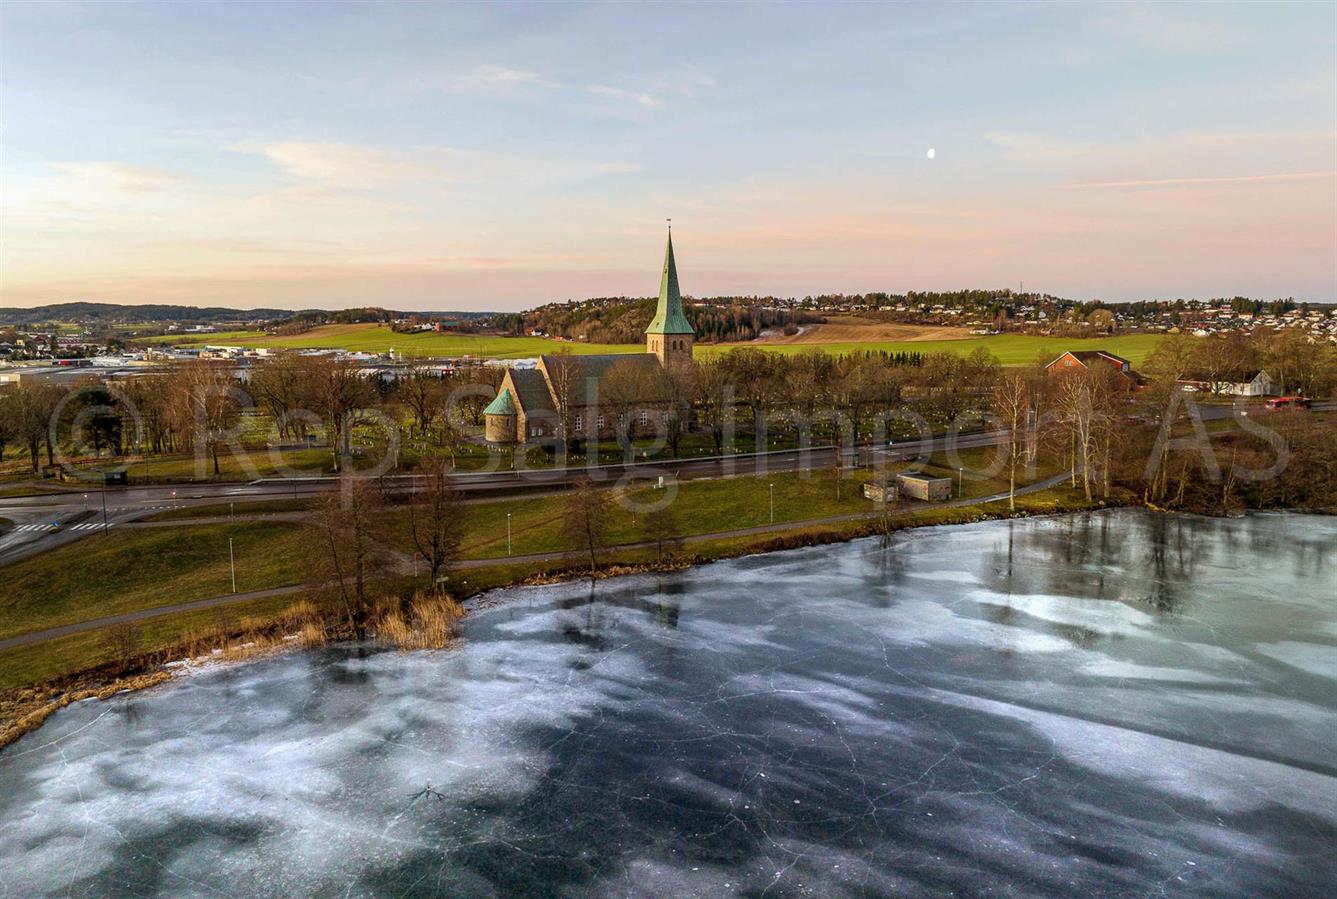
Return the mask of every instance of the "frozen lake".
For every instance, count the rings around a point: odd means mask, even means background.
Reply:
[[[514,591],[515,600],[470,618],[458,650],[407,654],[343,647],[216,670],[140,695],[74,706],[0,754],[0,895],[76,894],[255,895],[726,895],[1084,894],[1323,895],[1337,880],[1337,519],[1283,514],[1215,520],[1128,511],[904,532],[885,547],[876,540],[741,559],[677,574]]]

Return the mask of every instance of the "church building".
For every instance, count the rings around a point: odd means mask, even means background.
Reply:
[[[692,362],[694,331],[683,311],[670,231],[665,253],[656,312],[645,332],[646,353],[585,355],[567,354],[540,356],[535,369],[508,368],[494,400],[484,409],[485,439],[493,444],[513,444],[555,439],[597,439],[616,432],[621,417],[629,414],[637,417],[633,425],[650,426],[667,411],[667,398],[663,376],[669,367]],[[628,389],[634,390],[635,397],[626,396]]]

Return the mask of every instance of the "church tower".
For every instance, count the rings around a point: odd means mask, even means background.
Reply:
[[[694,330],[687,320],[683,311],[672,245],[670,228],[664,261],[656,313],[646,330],[646,352],[656,356],[664,366],[692,360],[694,337]]]

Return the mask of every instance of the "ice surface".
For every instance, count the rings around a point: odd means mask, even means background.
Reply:
[[[1324,895],[1336,877],[1331,849],[1337,839],[1337,704],[1332,687],[1337,601],[1329,590],[1337,527],[1331,519],[1273,514],[1222,521],[1121,512],[923,530],[878,540],[742,559],[675,574],[515,590],[466,621],[466,641],[453,652],[396,653],[346,646],[204,671],[147,693],[75,705],[0,754],[0,897],[54,894],[265,895],[726,895],[1087,894]]]

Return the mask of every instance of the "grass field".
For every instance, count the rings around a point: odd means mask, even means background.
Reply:
[[[681,482],[672,510],[680,536],[770,524],[768,484],[775,483],[775,523],[871,510],[872,505],[859,494],[860,479],[843,480],[838,501],[832,471],[813,471],[807,480],[792,472],[779,472],[765,478],[753,476]],[[506,515],[511,514],[513,555],[570,550],[561,537],[561,520],[565,496],[555,495],[467,505],[464,514],[466,536],[461,547],[465,558],[502,557],[506,551]],[[644,515],[634,517],[631,510],[615,505],[610,510],[608,539],[611,544],[645,541]],[[646,507],[663,495],[653,488],[640,488],[629,492],[632,502]],[[396,515],[395,543],[407,551],[411,548],[406,521]]]
[[[529,357],[566,350],[578,354],[643,352],[642,345],[587,344],[530,337],[469,336],[426,332],[415,334],[400,334],[374,324],[324,326],[292,337],[274,337],[258,332],[180,336],[166,342],[221,344],[278,348],[340,348],[351,351],[385,352],[392,348],[401,354],[412,356],[470,356],[501,359]],[[772,352],[789,354],[820,350],[836,354],[872,350],[892,352],[952,352],[965,355],[982,346],[995,354],[1005,364],[1027,364],[1042,356],[1050,358],[1073,346],[1107,349],[1140,364],[1160,340],[1160,334],[1135,334],[1083,340],[1010,334],[1001,334],[966,339],[775,344],[705,344],[696,346],[697,358],[708,358],[746,345]]]
[[[301,581],[308,542],[300,525],[274,522],[247,522],[243,523],[156,529],[119,529],[106,536],[92,537],[4,567],[5,590],[0,595],[0,638],[135,610],[225,594],[231,589],[228,550],[228,537],[233,539],[239,593]]]
[[[1011,334],[1001,334],[964,339],[940,340],[846,342],[826,344],[820,343],[762,346],[756,348],[787,354],[801,353],[819,349],[834,354],[868,351],[923,353],[948,352],[966,355],[981,347],[991,352],[1005,365],[1028,364],[1042,358],[1051,360],[1067,349],[1103,349],[1128,358],[1134,365],[1141,363],[1162,338],[1156,334],[1134,334],[1095,339],[1077,339]],[[728,345],[697,345],[696,352],[698,358],[719,354],[747,344]]]
[[[303,512],[310,510],[314,503],[309,499],[281,499],[252,502],[247,501],[193,506],[185,506],[144,517],[140,521],[163,521],[202,518],[228,518],[234,515],[256,515]]]
[[[149,337],[135,338],[138,342],[157,345],[197,345],[227,343],[232,343],[240,339],[248,339],[267,336],[261,331],[246,331],[230,331],[199,334],[189,333],[173,333]]]
[[[262,332],[235,332],[204,335],[188,335],[159,341],[184,345],[218,344],[278,348],[319,348],[382,353],[393,349],[399,354],[410,356],[472,356],[482,358],[525,358],[565,350],[579,354],[623,353],[643,352],[643,347],[634,345],[590,344],[529,337],[479,336],[422,332],[412,334],[396,333],[387,327],[375,324],[324,326],[299,335],[283,337],[267,335]]]

